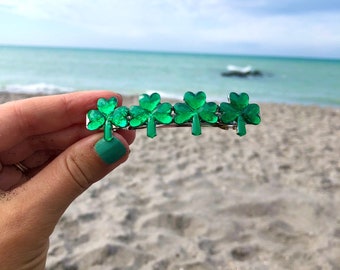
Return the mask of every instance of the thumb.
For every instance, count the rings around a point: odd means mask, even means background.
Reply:
[[[15,202],[20,203],[20,207],[27,210],[32,218],[31,224],[39,227],[39,225],[52,225],[52,230],[60,217],[73,200],[94,183],[103,177],[126,160],[129,153],[129,146],[124,137],[119,134],[114,134],[113,140],[108,142],[103,139],[101,134],[97,134],[84,138],[68,148],[40,172],[16,191]],[[42,222],[46,224],[36,224]]]

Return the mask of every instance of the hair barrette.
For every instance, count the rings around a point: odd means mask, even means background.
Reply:
[[[148,137],[153,138],[157,135],[156,128],[184,127],[191,127],[192,135],[197,136],[201,134],[201,127],[216,127],[227,130],[231,129],[235,130],[240,137],[246,134],[246,124],[258,125],[261,121],[260,112],[260,108],[258,104],[249,104],[249,97],[247,93],[238,94],[233,92],[229,95],[228,102],[223,102],[218,105],[214,102],[206,102],[206,94],[201,91],[197,93],[186,92],[183,99],[184,103],[177,103],[173,106],[167,102],[162,103],[160,95],[157,93],[140,95],[139,100],[139,105],[135,105],[128,108],[124,106],[117,107],[118,103],[117,98],[113,97],[107,99],[103,98],[99,98],[97,102],[97,110],[90,110],[87,114],[87,129],[92,130],[104,129],[104,139],[108,141],[112,140],[112,131],[116,131],[120,129],[142,129],[146,128]]]

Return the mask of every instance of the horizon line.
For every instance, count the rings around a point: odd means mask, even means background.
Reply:
[[[34,49],[47,49],[82,50],[103,51],[122,52],[141,53],[170,54],[195,55],[216,56],[220,56],[243,57],[241,56],[250,57],[273,58],[289,59],[312,60],[318,60],[339,61],[340,58],[334,57],[324,57],[312,56],[290,55],[255,54],[227,53],[211,52],[177,51],[163,50],[153,49],[139,49],[119,48],[101,47],[79,46],[68,46],[52,45],[30,44],[26,45],[18,44],[0,44],[0,48],[3,47],[29,48]]]

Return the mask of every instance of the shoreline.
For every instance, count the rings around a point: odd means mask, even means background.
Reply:
[[[340,110],[340,106],[324,105],[320,104],[309,104],[278,102],[258,102],[252,101],[250,96],[250,103],[256,103],[260,105],[260,107],[265,106],[280,106],[291,107],[314,108],[330,110]],[[22,99],[40,96],[47,96],[49,95],[41,94],[15,93],[13,93],[4,91],[0,91],[0,104],[9,101]],[[128,106],[134,105],[138,105],[138,95],[129,95],[121,94],[123,98],[123,105]],[[162,102],[168,102],[172,103],[181,102],[182,100],[181,98],[167,97],[162,98]],[[208,101],[212,101],[217,103],[221,102],[213,99]],[[148,91],[148,93],[152,93],[152,91]],[[57,93],[52,95],[58,95]],[[59,93],[62,94],[67,94],[65,93]],[[221,101],[224,102],[226,101]]]

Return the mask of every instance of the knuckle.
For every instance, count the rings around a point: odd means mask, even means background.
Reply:
[[[72,155],[68,155],[65,160],[65,166],[71,180],[72,181],[83,191],[87,189],[92,184],[91,177],[85,167],[80,163],[78,158],[76,156]]]

